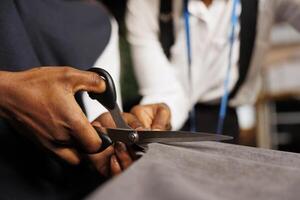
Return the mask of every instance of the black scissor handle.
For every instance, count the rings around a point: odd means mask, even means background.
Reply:
[[[107,134],[102,132],[100,128],[94,126],[94,127],[102,141],[100,149],[99,148],[98,152],[102,152],[103,151],[110,146],[113,145],[114,142],[111,139]]]
[[[91,98],[96,100],[103,105],[106,109],[111,110],[115,108],[116,102],[116,92],[115,85],[113,79],[109,73],[105,70],[101,68],[91,68],[87,70],[93,72],[97,73],[100,77],[102,77],[105,82],[106,86],[106,90],[102,93],[98,93],[88,92],[88,93],[90,97]]]

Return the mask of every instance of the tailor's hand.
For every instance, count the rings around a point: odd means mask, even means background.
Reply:
[[[122,142],[116,142],[114,145],[109,147],[103,151],[99,153],[87,155],[100,174],[106,176],[112,175],[116,175],[120,173],[131,165],[135,159],[134,152]],[[105,132],[104,127],[115,128],[116,126],[110,114],[106,112],[101,115],[96,119],[92,123],[92,125],[98,128],[103,132]],[[142,126],[135,116],[129,113],[122,113],[123,117],[125,121],[131,128],[136,129],[142,129]]]
[[[95,130],[91,125],[75,100],[74,94],[79,91],[101,92],[105,91],[105,83],[96,73],[77,70],[69,67],[42,67],[26,71],[20,72],[0,72],[0,116],[6,118],[17,131],[27,136],[40,144],[71,164],[78,164],[81,158],[76,147],[80,146],[80,150],[90,153],[97,152],[101,145],[101,140]]]
[[[170,130],[171,128],[171,122],[170,124],[171,117],[171,113],[169,108],[166,104],[162,103],[158,103],[160,104],[139,105],[134,106],[131,111],[132,114],[136,116],[136,117],[142,124],[146,129],[159,130]]]

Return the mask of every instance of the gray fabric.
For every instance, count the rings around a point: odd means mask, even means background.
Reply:
[[[213,142],[201,142],[199,143],[188,143],[177,145],[151,144],[147,153],[120,176],[114,178],[107,183],[96,190],[88,199],[106,199],[115,200],[135,199],[139,200],[162,199],[182,200],[195,199],[215,200],[220,199],[236,200],[265,199],[275,200],[290,199],[300,199],[300,154],[291,153],[247,147],[235,145]]]

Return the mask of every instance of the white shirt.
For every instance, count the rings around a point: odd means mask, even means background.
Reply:
[[[118,32],[118,27],[117,23],[114,18],[111,18],[111,35],[108,43],[103,52],[95,62],[93,66],[94,67],[98,68],[102,68],[109,72],[113,79],[115,84],[117,95],[117,99],[118,105],[122,106],[121,102],[120,83],[119,78],[120,80],[120,57],[118,41],[119,41]],[[91,121],[92,121],[97,117],[103,113],[108,111],[97,101],[92,99],[88,96],[87,92],[83,92],[83,100],[85,107],[87,116],[90,122]]]
[[[189,80],[187,58],[185,25],[182,15],[182,8],[181,1],[177,0],[173,1],[174,5],[175,44],[171,47],[171,57],[169,61],[164,54],[158,38],[159,34],[158,16],[159,12],[160,0],[130,0],[128,4],[128,12],[126,20],[128,31],[128,39],[132,47],[133,58],[137,79],[139,83],[141,96],[143,94],[142,104],[164,102],[170,107],[172,115],[171,123],[174,129],[180,128],[187,118],[189,109],[197,102],[202,102],[211,103],[219,100],[224,93],[224,81],[229,60],[229,36],[231,25],[232,1],[220,0],[214,0],[212,4],[207,8],[203,2],[198,0],[190,0],[188,7],[191,14],[190,18],[192,61],[191,67],[192,73],[192,85],[189,84]],[[230,73],[229,90],[232,90],[238,78],[238,70],[237,66],[239,55],[239,40],[236,36],[233,49],[232,65]],[[236,34],[238,36],[240,27],[238,26]]]

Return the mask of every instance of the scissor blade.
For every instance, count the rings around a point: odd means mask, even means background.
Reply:
[[[159,142],[161,143],[178,142],[183,142],[206,141],[218,141],[229,140],[233,139],[233,137],[222,135],[198,132],[173,131],[138,131],[127,129],[107,129],[107,133],[112,140],[115,141],[120,141],[129,144],[135,143],[136,144],[143,144]],[[134,143],[131,139],[129,135],[134,132],[138,134],[138,138]]]
[[[185,142],[204,141],[218,141],[229,140],[233,139],[232,137],[223,135],[214,134],[197,132],[193,132],[175,131],[140,131],[138,132],[139,136],[139,144],[148,143],[159,142],[163,143],[174,142]]]
[[[116,102],[114,109],[109,109],[109,111],[116,125],[116,127],[121,128],[127,129],[131,129],[124,120],[121,114],[120,108],[119,107],[117,103]]]

